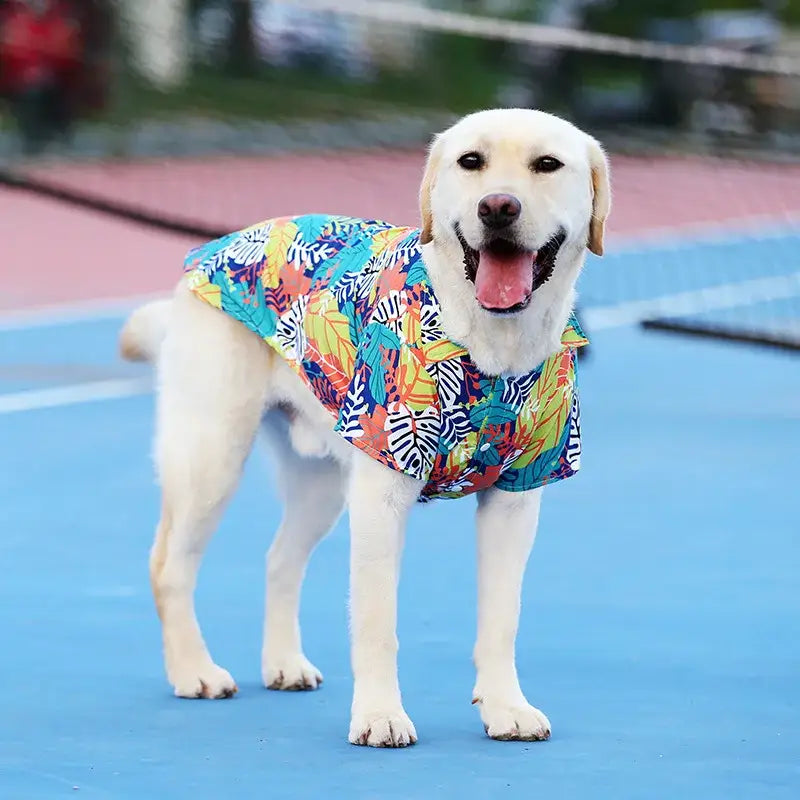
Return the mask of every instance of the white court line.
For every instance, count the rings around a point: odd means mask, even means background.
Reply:
[[[37,390],[24,391],[0,395],[0,415],[34,410],[60,407],[78,404],[130,397],[150,393],[152,389],[152,381],[150,377],[108,380]]]
[[[169,294],[163,293],[117,298],[111,298],[71,303],[43,305],[12,311],[0,312],[0,333],[32,329],[43,327],[51,327],[122,318],[139,306],[152,301],[168,298]]]
[[[778,219],[775,215],[754,216],[722,222],[709,222],[695,223],[674,227],[649,228],[638,233],[611,237],[611,243],[608,249],[608,255],[630,255],[637,254],[646,255],[654,251],[667,250],[671,251],[691,249],[698,246],[731,245],[739,245],[761,240],[788,238],[797,238],[800,221],[800,213],[791,212]]]
[[[800,271],[788,275],[744,281],[667,295],[655,298],[625,302],[619,304],[584,309],[583,316],[588,330],[601,330],[635,324],[647,318],[691,314],[711,310],[733,308],[800,296]]]
[[[649,317],[688,314],[704,311],[739,307],[800,296],[800,271],[786,275],[725,284],[643,300],[630,301],[607,306],[585,308],[583,314],[588,330],[603,330],[635,324]],[[149,393],[152,389],[151,378],[131,378],[100,381],[0,395],[0,415],[17,412],[118,399]],[[23,330],[42,327],[83,323],[96,320],[121,318],[134,308],[150,300],[161,299],[166,295],[145,296],[93,301],[71,305],[45,306],[0,315],[0,332]],[[659,238],[653,242],[653,249],[665,246],[665,240]],[[716,227],[710,232],[712,236],[724,235],[724,231]],[[777,229],[774,235],[783,235]]]
[[[582,312],[587,329],[594,331],[629,326],[650,317],[690,314],[708,310],[719,310],[796,297],[800,297],[800,270],[789,275],[746,281],[668,295],[651,299],[632,301],[610,306],[587,308]],[[0,415],[10,413],[131,397],[152,392],[152,379],[141,377],[101,381],[0,395]]]

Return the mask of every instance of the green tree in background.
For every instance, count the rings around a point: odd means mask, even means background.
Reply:
[[[233,3],[230,33],[228,45],[228,60],[227,65],[230,72],[236,75],[245,76],[251,75],[256,70],[256,56],[253,35],[253,10],[251,0],[237,0]]]
[[[772,13],[784,24],[795,25],[800,24],[800,0],[646,0],[613,0],[587,7],[585,19],[587,29],[600,32],[635,37],[645,36],[648,23],[654,19],[690,19],[704,13],[716,11],[766,11]]]

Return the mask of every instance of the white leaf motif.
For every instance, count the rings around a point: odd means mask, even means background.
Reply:
[[[291,305],[288,311],[279,318],[276,329],[276,337],[287,358],[299,362],[303,360],[307,344],[307,339],[304,327],[304,323],[308,302],[308,295],[300,295]]]
[[[272,227],[271,222],[239,233],[235,239],[225,248],[224,253],[226,257],[236,264],[248,266],[264,257],[266,247]]]
[[[337,428],[343,437],[351,439],[361,437],[364,432],[359,420],[362,414],[367,414],[368,407],[364,397],[365,383],[359,374],[355,374],[342,407],[340,419]]]
[[[431,363],[428,368],[431,375],[436,382],[438,395],[443,413],[446,411],[462,405],[459,401],[464,391],[465,378],[464,369],[459,359]]]
[[[511,376],[504,378],[504,384],[501,398],[501,402],[511,407],[516,415],[518,414],[527,400],[537,381],[541,373],[541,370],[536,370],[521,376]]]
[[[376,305],[370,321],[381,323],[395,333],[401,341],[405,341],[402,328],[402,320],[408,308],[408,297],[405,291],[392,290],[387,296],[381,298]]]
[[[428,407],[419,411],[413,410],[401,402],[390,403],[387,409],[388,413],[384,428],[388,433],[388,442],[390,451],[401,470],[421,479],[429,473],[436,455],[439,436],[439,415],[436,408]]]
[[[580,468],[581,454],[580,409],[577,391],[573,396],[569,425],[569,433],[568,437],[566,458],[569,466],[572,471],[576,471]]]

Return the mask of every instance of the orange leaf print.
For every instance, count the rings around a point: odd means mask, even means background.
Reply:
[[[400,291],[404,289],[407,279],[407,274],[399,265],[394,265],[383,270],[380,275],[377,292],[379,296],[383,296],[387,295],[392,291]]]
[[[412,302],[408,306],[401,319],[401,326],[405,342],[412,346],[418,342],[421,336],[421,329],[420,308],[417,304]]]
[[[359,423],[364,433],[361,440],[368,444],[372,450],[379,452],[388,449],[388,433],[384,430],[387,414],[386,409],[381,406],[377,406],[371,415],[362,414],[359,419]]]
[[[403,403],[415,410],[422,410],[436,404],[437,391],[435,382],[429,373],[407,348],[403,348],[397,370],[398,389]]]
[[[329,352],[324,354],[320,354],[315,345],[309,341],[309,352],[314,354],[314,360],[323,366],[323,372],[329,381],[335,392],[340,396],[345,396],[350,385],[351,381],[349,374],[351,373],[345,371],[339,358],[335,355]]]
[[[297,270],[291,268],[282,270],[282,286],[288,297],[293,301],[302,295],[307,295],[310,289],[312,278],[302,270]]]

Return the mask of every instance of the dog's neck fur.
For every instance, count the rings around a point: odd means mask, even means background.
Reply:
[[[545,284],[536,290],[527,309],[512,316],[493,315],[481,308],[476,299],[474,283],[465,280],[462,266],[463,254],[460,243],[447,237],[435,237],[433,241],[423,247],[423,257],[440,306],[442,327],[448,338],[466,348],[476,366],[486,375],[520,375],[528,373],[562,348],[561,339],[574,305],[576,281],[585,260],[585,247],[572,241],[566,241],[558,255],[554,274]]]

